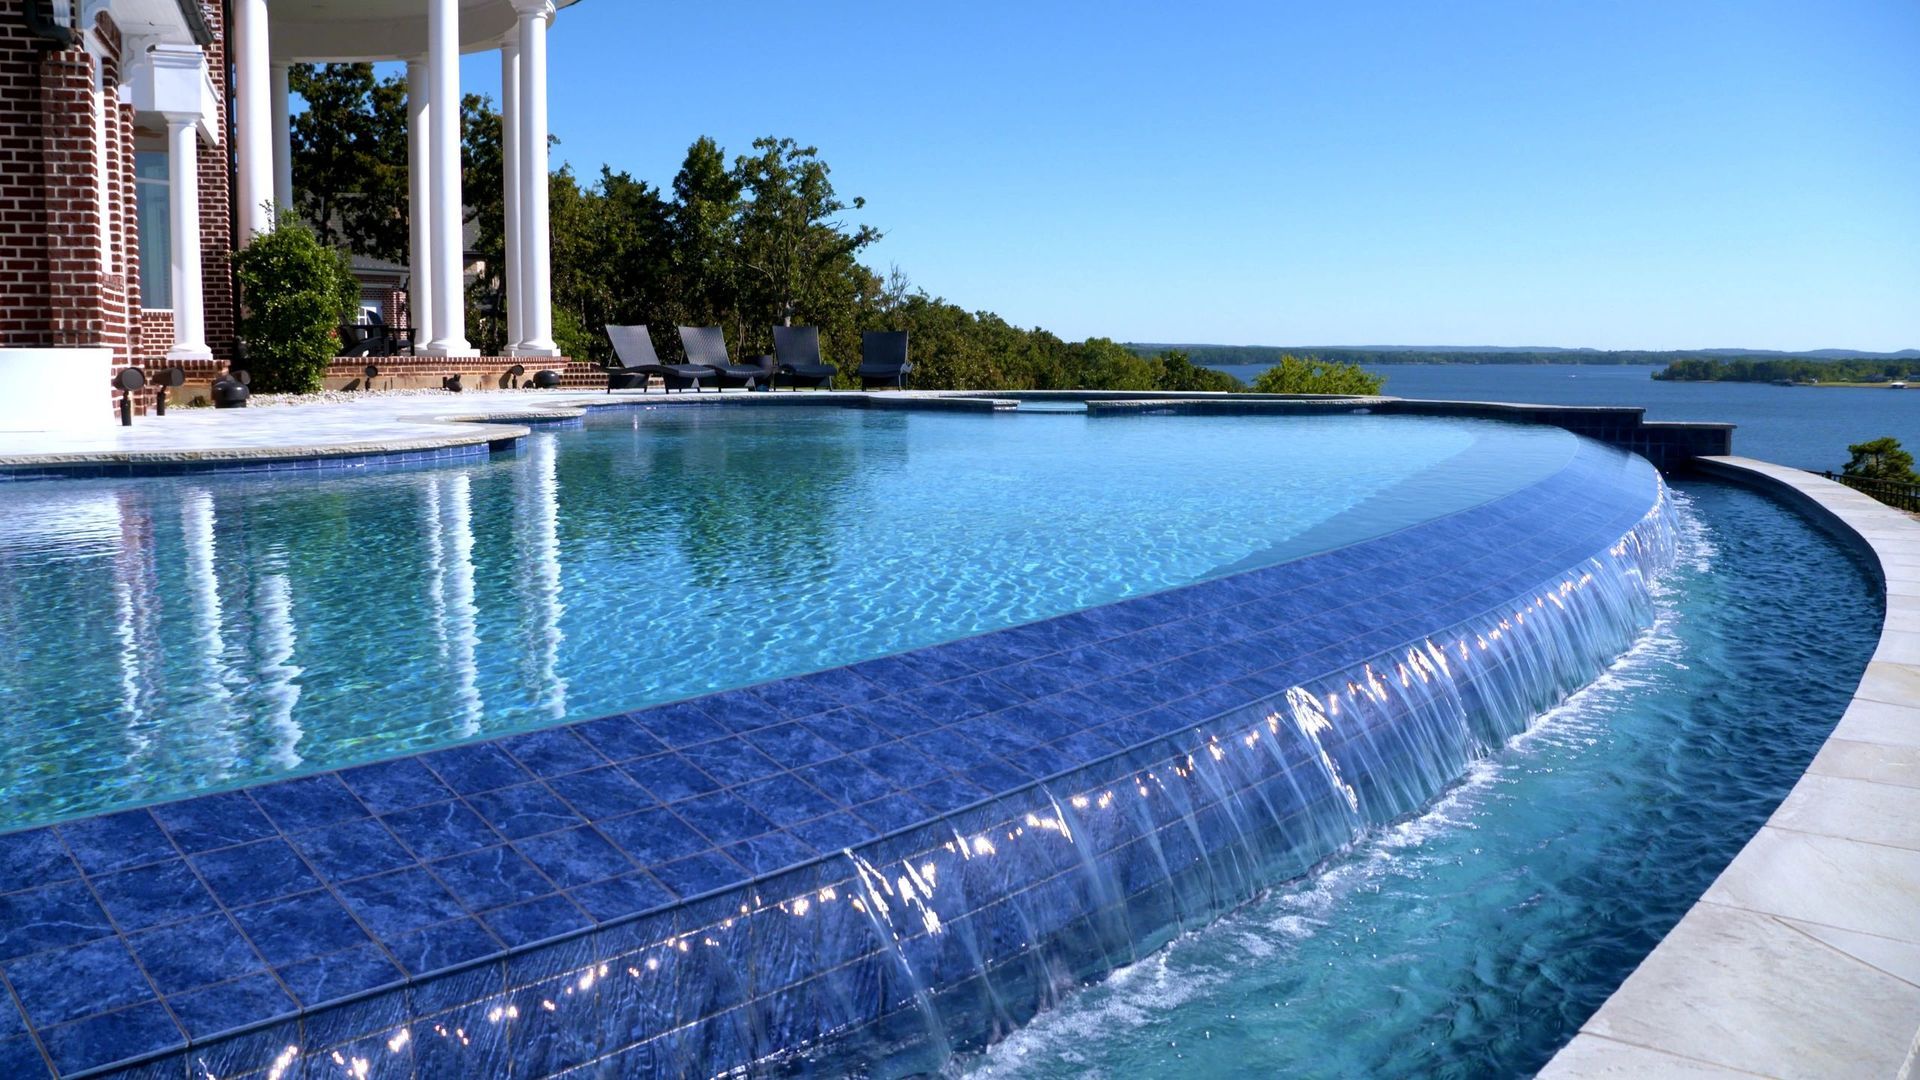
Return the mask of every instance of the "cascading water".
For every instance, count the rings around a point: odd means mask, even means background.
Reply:
[[[1372,660],[954,815],[757,885],[737,900],[680,913],[672,931],[639,935],[621,963],[651,975],[694,970],[707,1020],[689,1026],[676,1057],[685,1067],[746,1052],[758,1071],[908,1075],[938,1071],[954,1056],[999,1039],[1072,990],[1144,957],[1181,932],[1208,923],[1275,884],[1305,876],[1377,827],[1426,807],[1468,768],[1605,669],[1653,620],[1648,580],[1673,561],[1677,524],[1663,488],[1652,511],[1620,541],[1573,569],[1442,633],[1421,637]],[[609,1013],[636,1027],[658,1024],[644,1000],[615,1000]],[[729,957],[740,962],[737,976],[714,978]],[[759,1008],[725,1008],[753,997]]]

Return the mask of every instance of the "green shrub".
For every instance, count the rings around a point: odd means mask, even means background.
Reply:
[[[271,230],[255,235],[250,245],[233,256],[234,274],[244,302],[238,331],[246,344],[246,365],[255,392],[310,393],[320,390],[327,365],[339,352],[338,327],[356,315],[360,292],[343,252],[324,246],[310,228],[282,213]]]
[[[1385,378],[1368,372],[1356,364],[1305,359],[1284,354],[1278,363],[1256,377],[1251,389],[1254,393],[1275,394],[1338,394],[1369,395],[1378,394],[1384,386]]]

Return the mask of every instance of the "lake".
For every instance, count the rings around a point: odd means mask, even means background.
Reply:
[[[1384,365],[1367,369],[1387,377],[1386,394],[1409,398],[1455,400],[1491,400],[1543,404],[1616,405],[1645,407],[1647,419],[1730,422],[1739,425],[1733,436],[1735,453],[1803,468],[1838,470],[1848,458],[1847,445],[1884,436],[1899,438],[1909,449],[1920,450],[1920,388],[1907,391],[1842,387],[1800,388],[1748,383],[1691,383],[1654,381],[1650,376],[1659,367],[1642,365],[1459,365]],[[1249,382],[1265,368],[1257,365],[1232,365],[1219,368]]]

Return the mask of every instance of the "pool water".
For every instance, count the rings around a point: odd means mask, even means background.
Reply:
[[[1790,511],[1745,490],[1695,481],[1677,486],[1684,524],[1681,566],[1656,585],[1657,621],[1649,634],[1602,678],[1475,769],[1425,813],[1378,830],[1310,878],[1282,888],[1076,995],[987,1052],[954,1062],[951,1072],[985,1077],[1274,1076],[1327,1077],[1496,1077],[1529,1075],[1542,1066],[1683,914],[1785,795],[1837,721],[1874,645],[1881,614],[1877,586],[1847,551]]]
[[[978,415],[827,408],[731,407],[603,410],[575,430],[537,432],[520,452],[477,464],[324,476],[186,478],[17,484],[0,535],[0,830],[626,710],[914,648],[1352,543],[1510,494],[1563,468],[1581,443],[1563,431],[1486,422],[1367,416],[1205,418]]]

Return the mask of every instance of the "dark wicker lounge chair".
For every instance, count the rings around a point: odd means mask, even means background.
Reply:
[[[637,387],[646,390],[651,377],[657,376],[663,379],[666,391],[691,388],[699,392],[702,379],[717,380],[717,375],[710,367],[694,364],[667,365],[660,362],[646,325],[607,325],[607,332],[616,354],[616,363],[609,368],[609,391]]]
[[[704,366],[714,370],[719,387],[744,387],[750,390],[758,384],[764,385],[770,377],[770,372],[759,366],[735,365],[730,361],[721,327],[694,327],[680,326],[678,330],[688,362]]]
[[[858,371],[864,390],[886,385],[904,389],[906,377],[912,370],[908,357],[909,334],[904,331],[869,331],[862,334],[862,361]]]
[[[796,391],[802,384],[818,388],[829,384],[837,374],[837,368],[824,363],[821,356],[818,327],[785,327],[777,326],[772,328],[779,373]]]

